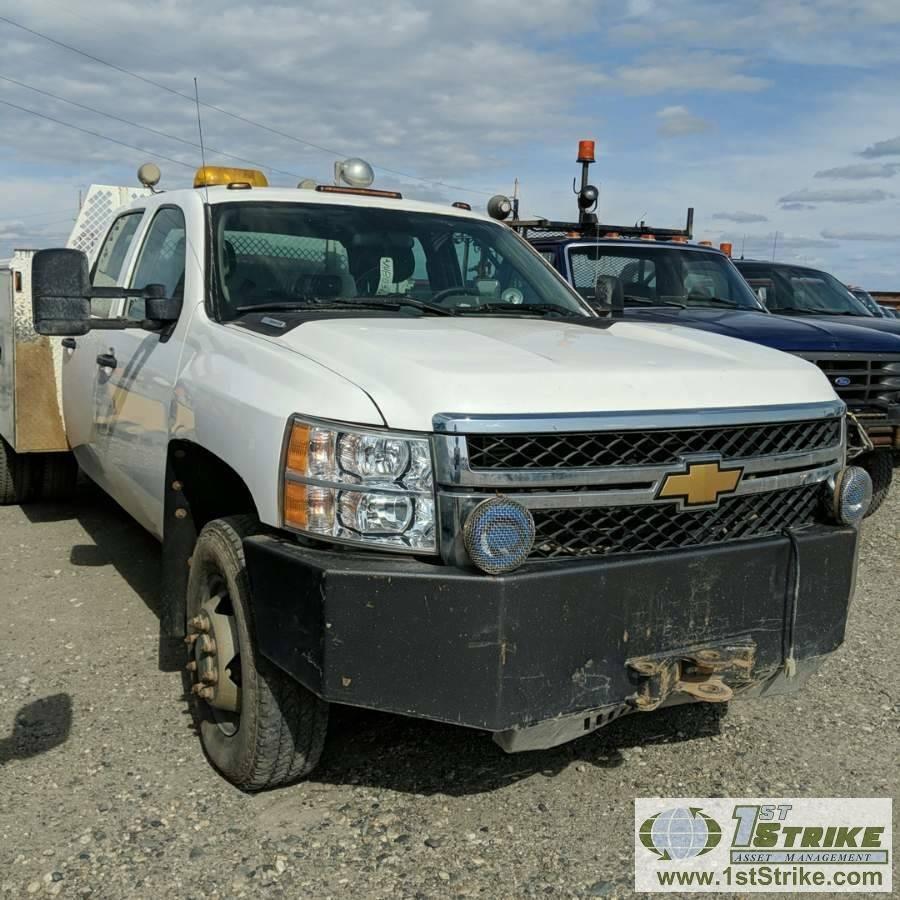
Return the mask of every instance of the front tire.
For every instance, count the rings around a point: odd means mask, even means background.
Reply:
[[[210,521],[199,534],[192,558],[187,594],[189,661],[202,746],[215,767],[234,785],[249,792],[291,783],[310,773],[319,761],[327,729],[328,705],[261,656],[256,649],[249,580],[241,541],[260,527],[252,516],[236,516]]]
[[[866,515],[868,517],[875,513],[881,506],[886,498],[891,487],[893,475],[893,453],[889,450],[878,450],[865,454],[855,462],[868,472],[872,480],[872,486],[873,490],[872,501]]]

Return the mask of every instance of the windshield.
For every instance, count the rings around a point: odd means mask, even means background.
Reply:
[[[214,289],[220,319],[229,320],[256,309],[349,308],[396,310],[397,314],[585,316],[592,314],[534,252],[506,226],[463,217],[370,207],[307,203],[243,202],[217,205],[212,208],[215,261]]]
[[[639,245],[575,244],[568,249],[572,281],[577,291],[590,302],[595,300],[598,276],[603,279],[603,290],[605,295],[622,290],[625,306],[639,307],[672,305],[698,307],[762,309],[760,304],[744,280],[726,257],[719,253],[647,242]]]
[[[862,289],[854,288],[850,288],[851,292],[866,308],[873,316],[879,317],[883,317],[883,312],[877,303],[868,292]]]
[[[840,281],[827,273],[817,270],[780,264],[739,262],[740,271],[756,291],[771,312],[790,314],[871,316],[864,306]]]

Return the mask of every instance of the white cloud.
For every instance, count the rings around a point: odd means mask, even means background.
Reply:
[[[798,202],[790,202],[781,204],[781,209],[785,211],[798,211],[815,210],[817,207],[813,204]]]
[[[874,178],[890,178],[897,174],[900,164],[863,163],[842,166],[816,172],[813,177],[852,180],[860,180]]]
[[[375,165],[448,181],[504,162],[536,132],[561,128],[583,91],[607,82],[598,64],[574,60],[554,43],[590,11],[589,3],[552,0],[523,9],[511,0],[499,0],[486,10],[475,0],[459,0],[451,6],[392,0],[374,6],[361,0],[311,0],[294,6],[263,2],[253,8],[254,27],[247,27],[246,4],[221,0],[199,29],[196,10],[188,4],[121,2],[104,9],[102,30],[94,20],[75,16],[62,0],[35,0],[19,15],[25,23],[186,94],[193,94],[193,74],[198,75],[201,99],[343,155],[369,155]],[[16,76],[28,83],[195,142],[197,129],[191,103],[1,24]],[[206,109],[203,122],[208,144],[297,174],[324,177],[334,156]],[[22,159],[95,167],[102,160],[122,160],[131,169],[141,155],[7,109],[3,120],[15,122],[13,149]],[[198,152],[6,85],[0,97],[194,165]],[[523,73],[553,72],[553,78],[522,77]],[[154,20],[153,38],[145,30],[148,18]],[[537,31],[541,36],[540,47],[528,39]]]
[[[742,224],[767,222],[768,218],[764,215],[740,211],[733,212],[719,212],[715,213],[710,217],[714,220],[719,220]]]
[[[861,155],[868,158],[874,158],[886,156],[900,155],[900,137],[896,137],[891,139],[879,141],[868,147],[862,151]]]
[[[818,66],[825,61],[830,65],[862,69],[896,61],[896,34],[891,32],[900,22],[900,5],[892,0],[860,0],[851,4],[838,0],[753,0],[725,9],[719,0],[695,0],[687,7],[682,0],[657,0],[653,3],[630,8],[625,21],[613,22],[610,27],[611,34],[619,41],[641,45],[746,51],[752,46],[754,59]]]
[[[803,189],[783,196],[777,201],[781,204],[808,203],[837,203],[864,204],[881,202],[894,195],[879,189],[857,190],[853,189],[815,190]]]
[[[657,132],[661,137],[679,137],[702,133],[709,131],[713,128],[713,124],[704,118],[694,115],[685,106],[677,105],[675,106],[668,106],[658,111],[655,115],[659,121]]]
[[[831,229],[826,229],[821,232],[823,238],[832,240],[845,241],[886,242],[892,242],[900,240],[900,234],[896,233],[888,233],[873,231],[846,231]]]
[[[764,78],[745,74],[741,71],[749,62],[743,55],[700,52],[688,54],[670,52],[661,54],[645,55],[629,65],[620,67],[615,71],[615,84],[631,94],[653,94],[667,92],[684,92],[694,90],[708,92],[756,92],[769,87],[771,82]]]

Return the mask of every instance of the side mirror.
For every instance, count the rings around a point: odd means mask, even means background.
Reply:
[[[176,322],[180,315],[184,300],[180,297],[170,298],[165,297],[165,286],[160,284],[149,284],[143,290],[145,301],[145,319],[159,326],[164,326]]]
[[[90,303],[91,289],[87,257],[82,251],[71,249],[48,249],[37,251],[32,262],[32,295],[34,327],[38,334],[56,336],[78,336],[87,334],[90,329]]]
[[[154,331],[162,329],[178,320],[183,304],[182,298],[166,298],[164,285],[151,284],[139,290],[120,287],[99,287],[91,285],[87,257],[82,251],[71,249],[48,249],[37,251],[32,262],[32,298],[34,327],[38,334],[52,336],[81,336],[92,330],[123,330],[128,328],[141,327]],[[139,321],[122,318],[110,319],[91,319],[91,297],[117,299],[126,296],[145,298],[145,318]]]
[[[621,317],[624,312],[624,295],[622,286],[619,277],[601,274],[596,277],[593,301],[589,300],[590,305],[598,314],[613,317]]]

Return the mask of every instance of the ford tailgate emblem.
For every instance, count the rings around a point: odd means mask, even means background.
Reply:
[[[833,379],[836,386],[845,387],[851,385],[851,379],[846,376],[839,376]]]

